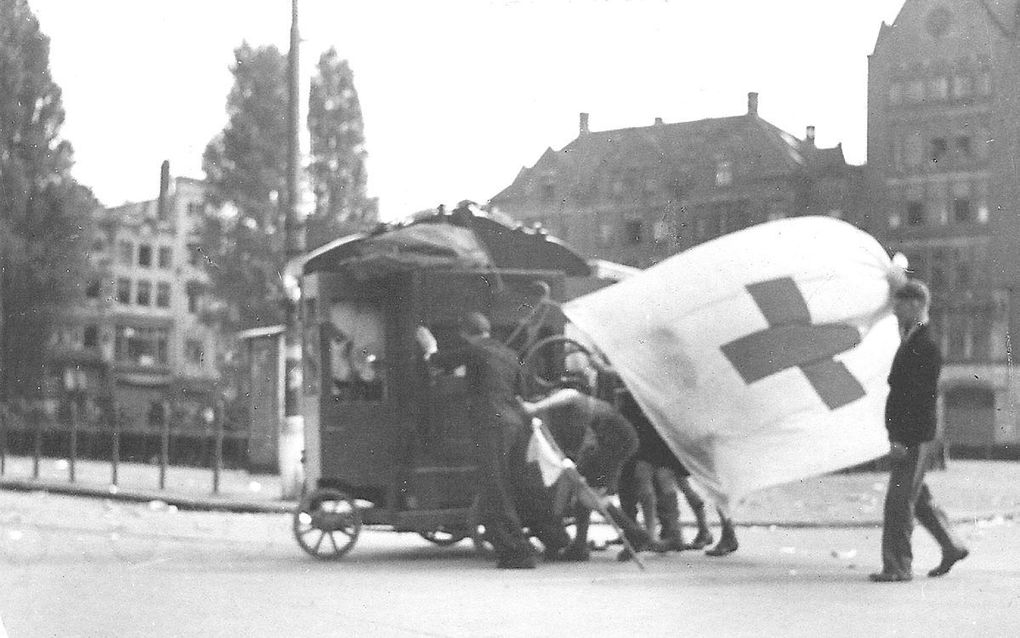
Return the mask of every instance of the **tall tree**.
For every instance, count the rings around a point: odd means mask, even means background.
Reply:
[[[314,248],[340,236],[371,227],[377,220],[377,200],[367,197],[366,190],[367,177],[364,126],[360,102],[354,83],[353,73],[347,61],[339,58],[335,48],[331,48],[320,56],[310,89],[308,119],[311,141],[310,181],[315,197],[315,211],[307,221],[307,239],[309,248]]]
[[[52,80],[49,68],[49,42],[26,0],[0,0],[0,399],[33,396],[41,390],[47,343],[61,309],[76,301],[82,282],[76,277],[88,271],[84,251],[91,234],[91,215],[97,204],[90,191],[75,182],[70,175],[73,155],[71,144],[59,136],[65,115],[59,86]]]
[[[235,63],[230,67],[235,81],[227,99],[228,122],[225,128],[205,149],[202,165],[211,188],[209,196],[216,210],[230,212],[210,214],[203,227],[202,242],[215,297],[225,302],[218,320],[224,328],[231,329],[273,324],[282,322],[283,216],[285,192],[287,133],[286,121],[287,105],[286,58],[275,46],[252,47],[245,41],[235,52]]]

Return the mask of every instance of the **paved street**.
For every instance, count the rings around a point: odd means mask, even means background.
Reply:
[[[694,552],[646,557],[648,571],[614,561],[615,550],[597,553],[591,563],[542,565],[535,571],[502,572],[477,558],[468,543],[440,549],[413,535],[367,530],[351,553],[339,563],[319,563],[303,555],[291,538],[288,516],[175,511],[159,503],[144,505],[52,495],[0,491],[0,614],[10,637],[59,636],[286,636],[309,635],[404,636],[698,635],[713,636],[865,636],[950,635],[1013,636],[1020,621],[1020,536],[1012,519],[1000,517],[959,526],[974,554],[946,578],[893,585],[869,584],[865,574],[878,567],[878,528],[822,528],[742,527],[740,552],[721,560]],[[919,575],[938,561],[936,546],[920,531],[915,540]]]

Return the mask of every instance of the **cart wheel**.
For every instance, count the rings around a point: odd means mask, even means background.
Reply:
[[[589,360],[593,356],[590,350],[583,344],[569,337],[561,335],[554,335],[540,340],[530,347],[522,358],[522,367],[525,372],[526,386],[529,391],[547,392],[557,385],[558,379],[549,379],[542,377],[535,368],[546,350],[560,346],[563,348],[563,357],[575,353],[583,353]]]
[[[449,530],[445,528],[439,528],[435,530],[423,531],[418,532],[421,537],[438,546],[445,547],[453,545],[459,542],[468,536],[468,532],[462,529]]]
[[[362,525],[361,514],[353,499],[341,491],[329,488],[313,490],[303,498],[294,513],[293,522],[293,532],[298,543],[305,552],[320,560],[338,560],[353,547],[360,533]]]
[[[468,522],[469,530],[473,544],[477,553],[484,558],[491,559],[495,557],[495,551],[493,545],[485,537],[485,527],[481,522],[481,495],[476,495],[472,503],[468,516]]]

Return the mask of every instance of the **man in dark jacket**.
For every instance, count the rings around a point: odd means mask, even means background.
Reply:
[[[942,360],[939,348],[931,337],[928,322],[930,295],[927,287],[920,281],[910,280],[895,293],[894,312],[899,322],[902,341],[895,355],[888,380],[890,391],[887,399],[885,417],[890,443],[891,472],[885,504],[882,543],[883,570],[870,576],[875,582],[900,582],[912,579],[912,555],[911,540],[914,516],[932,534],[942,550],[942,561],[927,574],[932,578],[947,574],[956,562],[967,557],[969,551],[954,537],[945,513],[933,504],[931,494],[924,477],[936,431],[936,405]]]
[[[475,425],[474,440],[478,456],[481,502],[481,521],[486,530],[486,537],[493,544],[499,569],[535,568],[534,549],[525,535],[516,505],[515,485],[511,477],[512,453],[529,434],[530,430],[516,400],[519,385],[520,363],[515,352],[490,335],[490,323],[482,313],[473,312],[463,316],[460,321],[460,335],[466,343],[465,347],[437,353],[437,341],[425,327],[419,327],[416,336],[427,360],[441,368],[453,368],[464,364],[470,397],[470,418]]]

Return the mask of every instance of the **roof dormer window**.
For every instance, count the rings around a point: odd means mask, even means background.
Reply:
[[[733,183],[733,166],[732,161],[725,159],[719,159],[716,161],[715,172],[715,182],[717,186],[727,186]]]

